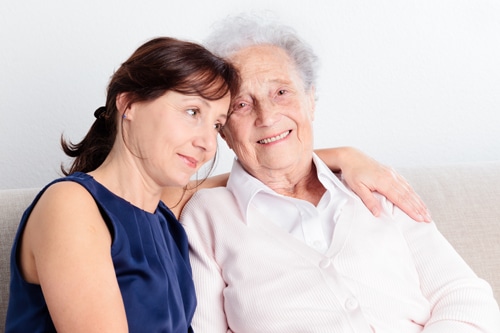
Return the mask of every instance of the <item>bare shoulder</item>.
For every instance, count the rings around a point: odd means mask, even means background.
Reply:
[[[59,204],[63,204],[66,202],[71,203],[75,201],[79,202],[82,200],[84,201],[91,200],[93,201],[91,194],[81,185],[73,181],[60,181],[62,182],[55,183],[48,187],[41,197],[40,202],[44,204],[51,203],[55,202]]]
[[[47,230],[59,230],[63,231],[68,228],[72,228],[74,230],[80,226],[88,228],[102,223],[103,220],[96,203],[90,193],[81,185],[75,182],[69,181],[63,181],[52,185],[45,191],[34,208],[28,224],[36,224],[43,228],[55,228]]]
[[[69,221],[78,221],[78,219],[85,218],[89,221],[94,216],[100,216],[96,203],[90,193],[81,185],[75,182],[69,181],[63,181],[52,185],[44,192],[34,208],[29,220],[30,225],[33,220],[38,220],[46,226],[49,224],[66,223]]]
[[[56,327],[66,327],[69,331],[95,324],[99,318],[104,318],[104,312],[114,314],[113,320],[108,315],[109,322],[126,324],[125,314],[111,255],[112,238],[109,230],[92,195],[80,184],[70,181],[64,181],[52,185],[43,193],[28,220],[21,244],[20,262],[22,271],[26,281],[41,285],[46,302]]]
[[[36,204],[29,218],[21,239],[20,257],[22,270],[27,281],[34,283],[39,283],[39,275],[44,266],[53,263],[63,264],[64,260],[62,253],[76,257],[83,255],[91,247],[100,244],[102,248],[109,247],[111,243],[111,236],[95,202],[89,192],[79,184],[71,181],[56,183],[47,188]]]

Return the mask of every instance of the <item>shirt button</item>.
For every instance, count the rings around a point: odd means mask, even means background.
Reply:
[[[345,307],[347,310],[351,310],[351,311],[356,309],[357,307],[358,309],[359,304],[357,300],[353,298],[348,298],[345,303]]]
[[[323,268],[324,269],[328,267],[331,263],[331,262],[330,258],[326,258],[322,260],[319,263],[320,268]]]

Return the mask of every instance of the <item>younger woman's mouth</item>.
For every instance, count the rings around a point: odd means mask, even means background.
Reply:
[[[194,168],[196,168],[198,164],[198,161],[194,158],[184,155],[180,155],[179,153],[179,155],[189,167]]]

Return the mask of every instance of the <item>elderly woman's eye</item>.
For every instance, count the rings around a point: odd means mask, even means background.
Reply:
[[[244,102],[238,102],[233,104],[230,110],[230,112],[236,111],[246,107],[248,104]]]
[[[283,89],[282,89],[278,91],[278,95],[284,95],[287,91]]]

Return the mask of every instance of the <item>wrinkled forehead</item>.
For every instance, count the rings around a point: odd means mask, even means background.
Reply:
[[[248,66],[260,66],[275,65],[281,63],[293,64],[292,60],[285,50],[277,46],[265,44],[261,45],[254,45],[243,48],[237,51],[230,56],[230,60],[240,72],[245,71]]]
[[[244,48],[232,55],[230,59],[233,64],[239,71],[241,80],[241,89],[245,89],[245,87],[265,84],[268,83],[279,83],[299,85],[304,86],[303,81],[295,64],[286,51],[279,47],[271,45],[257,45]]]

